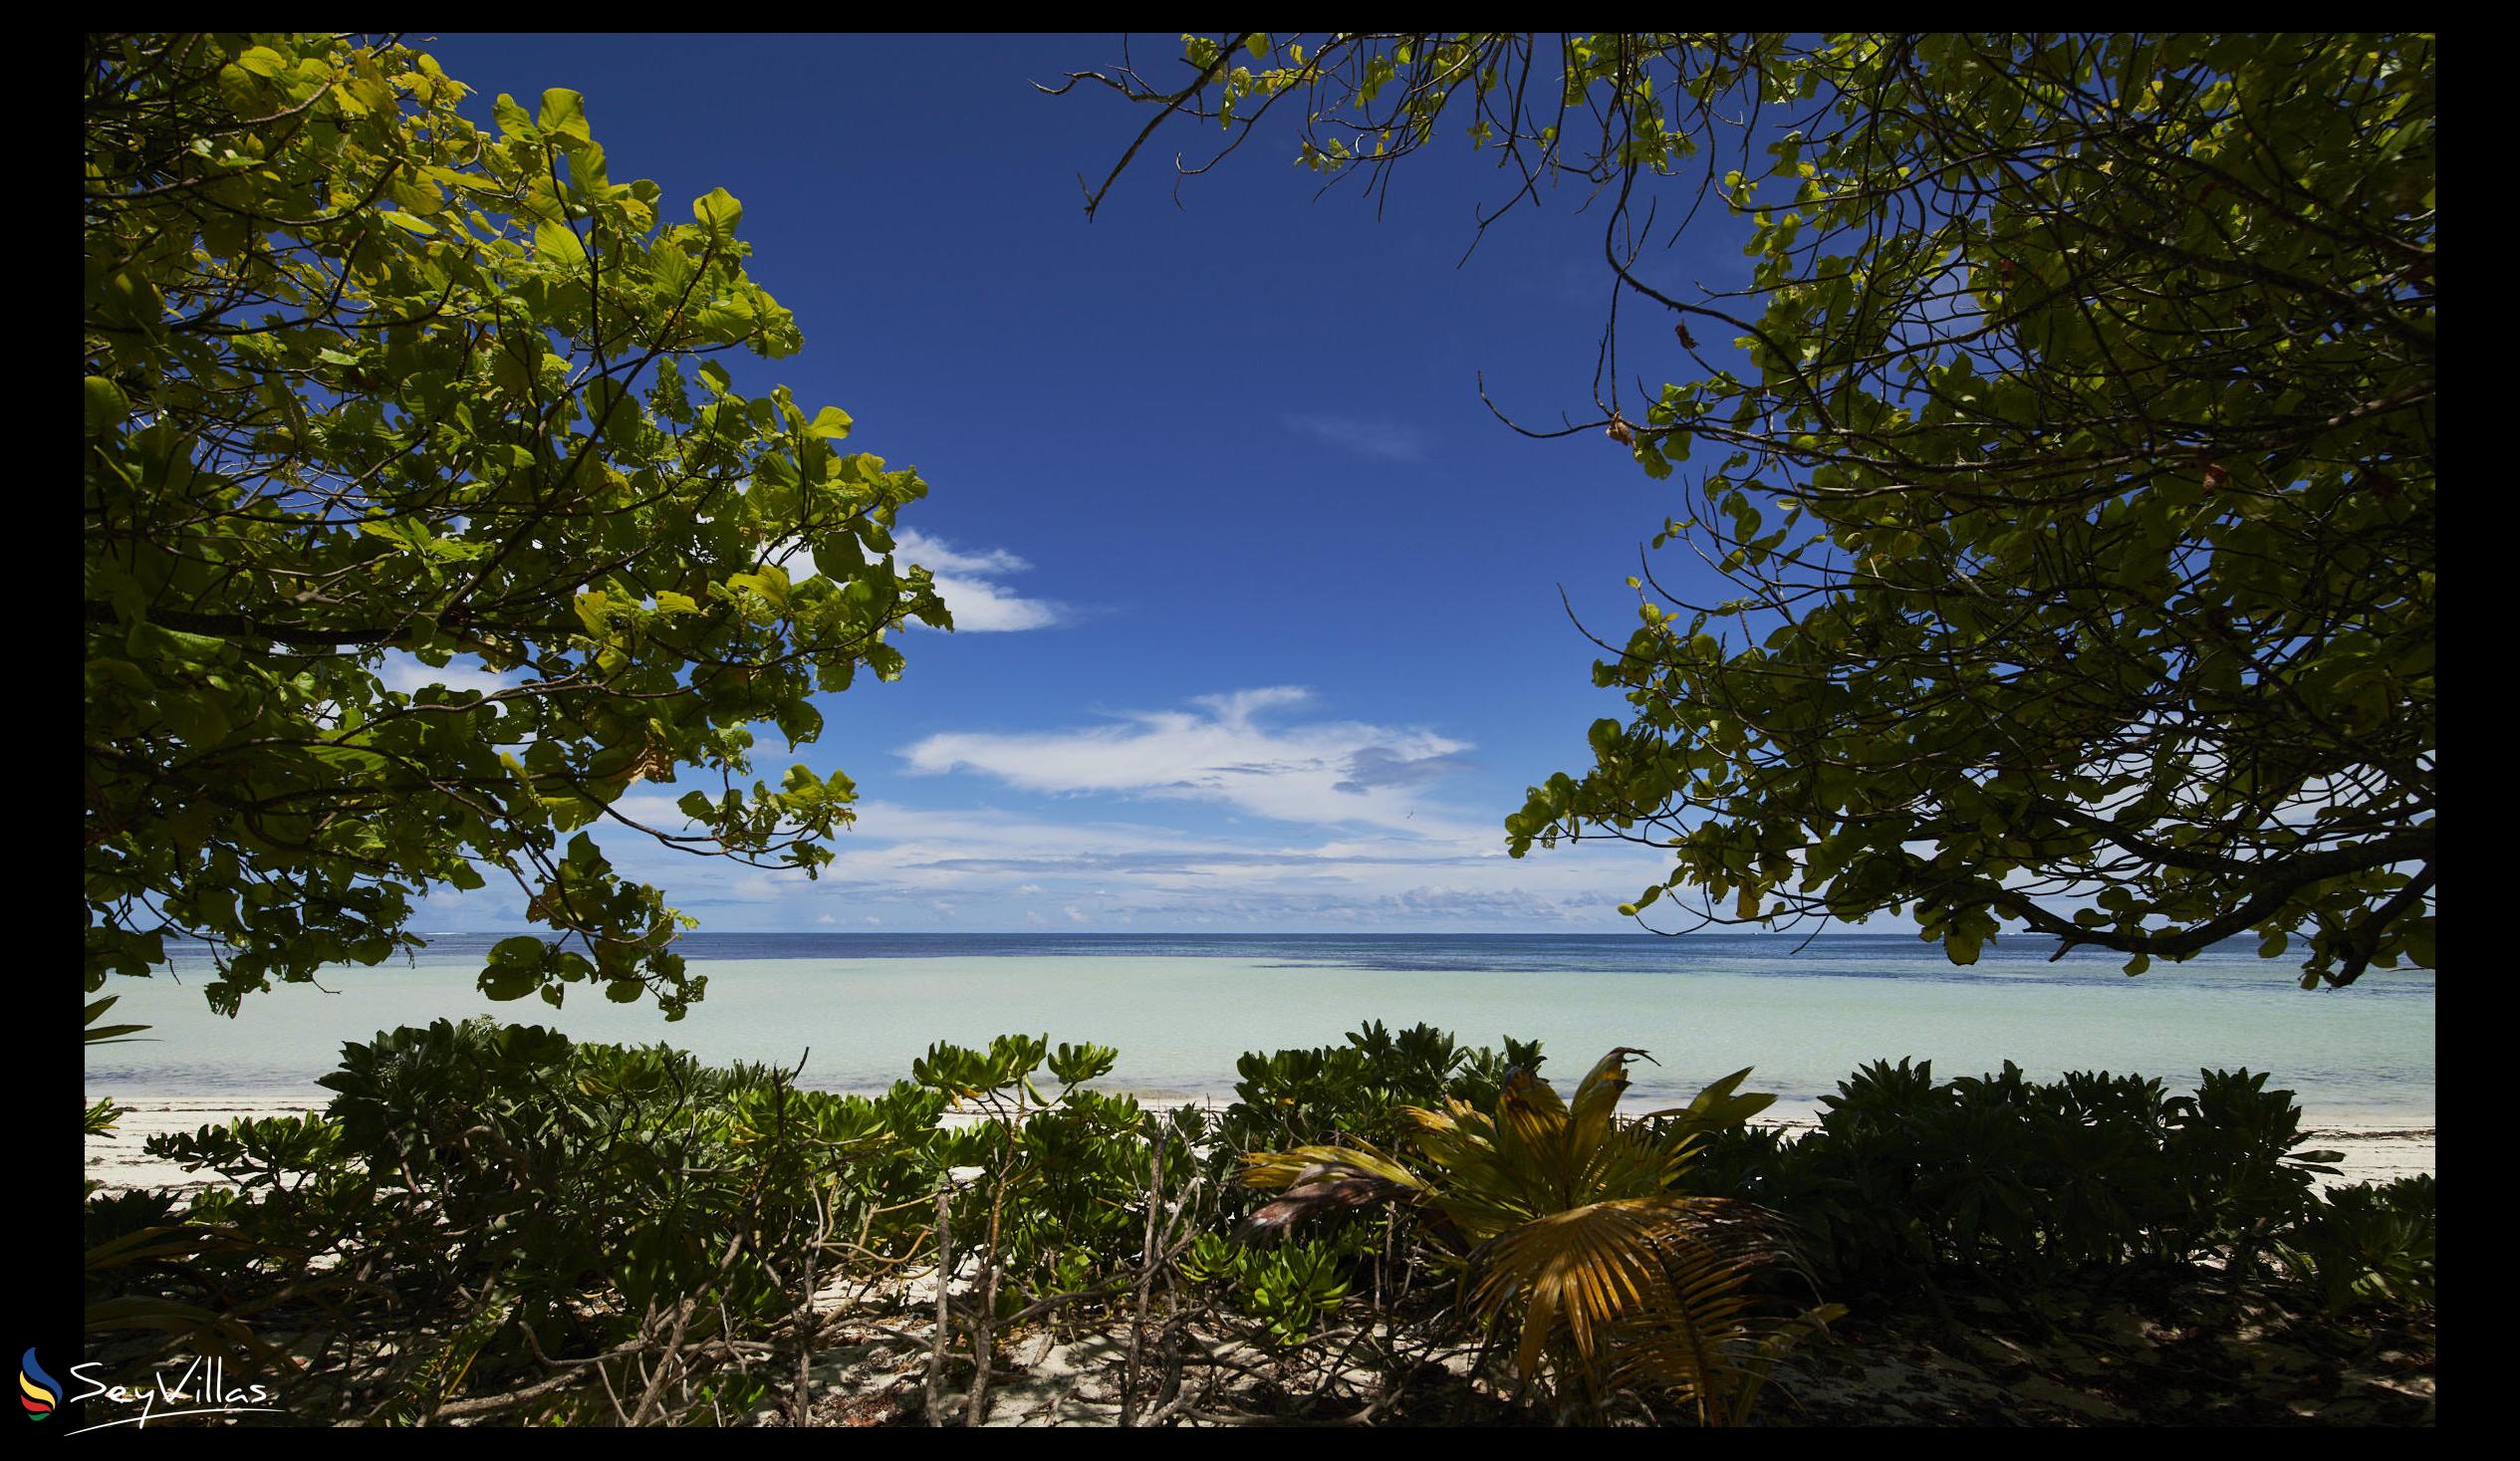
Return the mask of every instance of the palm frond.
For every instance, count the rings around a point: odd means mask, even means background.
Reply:
[[[1631,1058],[1651,1059],[1643,1050],[1619,1046],[1584,1077],[1571,1103],[1526,1069],[1509,1072],[1491,1111],[1449,1098],[1442,1110],[1403,1106],[1401,1114],[1421,1169],[1366,1147],[1309,1146],[1245,1157],[1245,1184],[1283,1192],[1245,1221],[1244,1235],[1279,1230],[1314,1213],[1405,1197],[1435,1209],[1468,1261],[1469,1308],[1494,1329],[1519,1321],[1514,1366],[1526,1384],[1553,1362],[1558,1385],[1576,1384],[1597,1400],[1622,1383],[1668,1392],[1693,1405],[1706,1424],[1736,1423],[1747,1415],[1776,1360],[1800,1338],[1843,1311],[1829,1305],[1792,1319],[1769,1318],[1749,1282],[1761,1272],[1797,1267],[1785,1221],[1751,1203],[1678,1193],[1674,1186],[1702,1138],[1768,1106],[1773,1096],[1739,1091],[1748,1068],[1707,1086],[1688,1105],[1658,1112],[1659,1124],[1618,1121]]]
[[[1589,1368],[1600,1361],[1599,1331],[1639,1318],[1661,1287],[1663,1230],[1679,1219],[1677,1205],[1686,1199],[1626,1199],[1592,1204],[1540,1217],[1485,1244],[1473,1257],[1478,1276],[1472,1300],[1475,1310],[1492,1324],[1504,1320],[1520,1301],[1524,1312],[1516,1361],[1520,1377],[1529,1379],[1563,1322],[1580,1361]]]
[[[1664,1392],[1694,1407],[1701,1425],[1726,1426],[1745,1423],[1779,1363],[1797,1345],[1848,1311],[1832,1303],[1793,1317],[1780,1318],[1711,1309],[1696,1312],[1681,1304],[1660,1311],[1624,1335],[1617,1377],[1622,1384]]]
[[[1244,1157],[1243,1181],[1248,1187],[1282,1189],[1284,1195],[1249,1214],[1237,1234],[1246,1239],[1284,1231],[1298,1221],[1322,1211],[1364,1206],[1425,1191],[1423,1181],[1396,1160],[1372,1148],[1318,1145],[1301,1147],[1285,1152],[1250,1153]]]

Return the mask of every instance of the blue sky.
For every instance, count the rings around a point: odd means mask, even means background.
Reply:
[[[1504,179],[1458,135],[1412,160],[1383,208],[1292,164],[1293,134],[1258,137],[1211,175],[1173,182],[1172,152],[1201,138],[1188,127],[1158,132],[1090,223],[1078,175],[1100,181],[1148,114],[1096,87],[1050,99],[1032,84],[1120,60],[1118,36],[1037,38],[440,37],[418,43],[478,94],[466,106],[486,125],[493,97],[577,89],[616,178],[654,177],[670,200],[724,186],[743,201],[755,277],[797,315],[807,348],[790,361],[727,360],[747,390],[785,381],[808,410],[837,403],[857,418],[851,446],[918,469],[931,495],[902,517],[904,555],[936,571],[963,629],[908,632],[906,675],[821,699],[827,733],[795,758],[858,782],[861,816],[819,883],[653,851],[627,834],[602,839],[627,871],[658,882],[708,929],[1622,931],[1616,907],[1668,864],[1618,844],[1504,857],[1502,823],[1534,781],[1587,767],[1586,726],[1625,703],[1590,684],[1594,655],[1559,601],[1614,642],[1633,624],[1638,549],[1680,501],[1600,434],[1528,441],[1490,416],[1475,385],[1534,425],[1586,417],[1607,289],[1596,210],[1571,186],[1497,225],[1462,268],[1476,205],[1503,197]],[[1733,241],[1712,231],[1652,261],[1661,279],[1723,287],[1747,271]],[[438,897],[420,927],[511,926],[512,905]],[[1683,548],[1656,557],[1665,584],[1705,589]],[[1689,365],[1671,355],[1623,363],[1651,387]],[[1157,79],[1177,46],[1140,37],[1136,58]],[[788,759],[774,735],[760,760],[771,780]]]

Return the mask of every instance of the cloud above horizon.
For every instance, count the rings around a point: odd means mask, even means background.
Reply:
[[[658,879],[676,905],[702,911],[711,926],[815,926],[824,922],[909,927],[1026,925],[1253,928],[1490,926],[1622,927],[1613,909],[1663,863],[1658,855],[1616,845],[1582,847],[1519,861],[1503,854],[1501,826],[1483,826],[1438,837],[1377,830],[1356,834],[1286,833],[1239,827],[1200,833],[1123,817],[1056,822],[995,806],[943,811],[871,800],[858,806],[856,823],[831,845],[837,855],[818,882],[665,852],[630,836],[604,839],[626,873]],[[625,797],[622,812],[661,831],[681,824],[666,792]]]
[[[1319,717],[1316,695],[1300,686],[1262,686],[1188,700],[1182,706],[1025,732],[960,732],[927,736],[901,751],[912,786],[931,786],[940,807],[872,796],[859,804],[819,881],[668,851],[615,822],[595,829],[626,876],[653,880],[714,928],[1409,929],[1623,929],[1615,906],[1668,870],[1667,854],[1611,841],[1519,859],[1505,855],[1501,808],[1449,805],[1435,798],[1448,779],[1468,767],[1469,742],[1430,729]],[[684,830],[672,787],[640,788],[620,800],[618,813],[656,833]],[[983,785],[1066,799],[1050,807],[991,804]]]
[[[913,775],[977,772],[1023,791],[1057,794],[1092,793],[1220,804],[1274,820],[1317,825],[1364,824],[1439,837],[1460,832],[1421,800],[1417,789],[1466,764],[1460,757],[1471,745],[1424,730],[1340,721],[1269,724],[1270,714],[1309,702],[1309,689],[1278,685],[1193,699],[1196,709],[1132,713],[1104,726],[1015,733],[941,733],[924,738],[901,751]]]

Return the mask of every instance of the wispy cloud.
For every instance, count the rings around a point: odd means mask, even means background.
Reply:
[[[830,845],[837,855],[818,880],[672,852],[609,821],[593,830],[627,876],[655,881],[716,929],[850,926],[890,928],[1024,926],[1034,921],[1074,928],[1553,928],[1623,929],[1614,906],[1668,869],[1667,853],[1590,843],[1519,860],[1503,855],[1501,825],[1485,819],[1419,817],[1403,829],[1298,829],[1274,822],[1196,832],[1124,817],[1071,817],[1060,821],[997,805],[941,810],[871,799],[858,805],[856,823]],[[682,827],[667,788],[624,798],[619,810],[661,832]]]
[[[1034,732],[932,735],[902,753],[914,775],[958,774],[945,793],[965,795],[974,774],[1004,787],[1078,798],[1052,808],[988,805],[917,807],[876,796],[859,804],[819,881],[670,852],[615,823],[595,829],[627,876],[655,881],[717,929],[837,926],[1322,929],[1626,928],[1614,907],[1668,870],[1667,852],[1593,842],[1518,860],[1504,854],[1501,809],[1456,807],[1435,799],[1471,747],[1430,729],[1305,717],[1318,701],[1305,689],[1276,685],[1205,697],[1179,708]],[[626,795],[616,810],[660,833],[683,830],[670,786]],[[1199,806],[1248,816],[1181,816]]]
[[[1394,833],[1286,839],[1250,832],[1191,833],[1147,823],[1107,820],[1053,822],[998,808],[939,812],[872,801],[835,847],[838,855],[818,884],[790,879],[799,910],[834,899],[899,911],[893,922],[911,927],[937,917],[940,901],[1012,924],[1034,911],[1074,926],[1183,927],[1214,923],[1245,927],[1624,926],[1614,908],[1668,865],[1660,853],[1591,844],[1521,860],[1501,855],[1502,826],[1473,827],[1435,838]],[[679,896],[708,870],[675,870],[669,882]]]
[[[1310,692],[1298,687],[1269,687],[1195,699],[1196,710],[1133,714],[1112,725],[1023,733],[951,733],[929,736],[902,751],[913,773],[979,772],[1022,790],[1049,793],[1097,793],[1219,803],[1274,820],[1320,825],[1359,823],[1437,834],[1448,831],[1420,800],[1417,789],[1458,766],[1469,745],[1425,730],[1337,721],[1270,725],[1263,716],[1308,701]]]
[[[1386,461],[1413,462],[1425,459],[1429,443],[1427,434],[1418,428],[1386,421],[1317,413],[1288,413],[1280,418],[1288,429],[1360,455]]]

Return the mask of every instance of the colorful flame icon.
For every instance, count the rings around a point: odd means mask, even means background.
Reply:
[[[51,1414],[61,1398],[61,1387],[41,1366],[34,1348],[30,1347],[22,1357],[20,1382],[22,1404],[32,1419],[40,1420]]]

